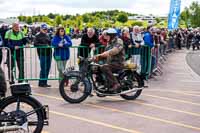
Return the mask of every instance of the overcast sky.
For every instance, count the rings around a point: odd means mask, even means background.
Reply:
[[[75,14],[77,13],[82,14],[86,12],[90,12],[94,11],[105,10],[117,9],[134,13],[143,14],[145,15],[152,14],[161,16],[166,15],[169,13],[170,0],[0,0],[0,18],[5,18],[9,17],[18,16],[21,14],[26,15],[30,15],[47,14],[51,12],[53,13],[68,14]],[[182,9],[186,6],[190,5],[193,1],[199,1],[200,3],[200,0],[182,0],[182,4],[181,7]]]

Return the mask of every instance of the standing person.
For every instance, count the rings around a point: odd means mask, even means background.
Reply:
[[[52,41],[52,46],[56,47],[55,48],[54,53],[54,57],[57,63],[57,67],[59,72],[59,78],[63,78],[63,72],[65,69],[67,61],[70,57],[70,51],[69,47],[72,46],[72,42],[70,38],[70,37],[67,36],[65,32],[63,27],[59,27],[57,30],[55,35]]]
[[[92,28],[88,28],[87,30],[87,34],[85,34],[83,35],[81,41],[81,45],[79,46],[85,46],[85,48],[80,48],[79,51],[78,55],[83,57],[86,58],[87,58],[89,53],[90,53],[91,49],[95,49],[94,48],[99,46],[98,42],[99,43],[98,37],[99,36],[95,35],[95,30]]]
[[[15,63],[14,59],[16,59],[17,65],[19,72],[19,83],[23,81],[24,77],[24,53],[23,48],[18,48],[21,46],[26,45],[26,38],[25,38],[23,33],[20,31],[19,24],[17,23],[13,23],[12,28],[12,29],[6,32],[5,39],[5,46],[7,46],[11,51],[11,65],[9,60],[10,58],[9,52],[7,58],[8,68],[12,68],[10,69],[12,70],[8,69],[8,71],[10,80],[10,84],[14,84],[14,77],[13,75],[14,61]],[[16,51],[16,58],[14,58],[14,51]],[[11,72],[11,76],[10,78],[10,74]]]
[[[131,39],[132,45],[136,46],[135,47],[135,50],[132,49],[131,54],[133,58],[134,56],[134,61],[137,65],[137,72],[140,73],[141,71],[141,51],[140,47],[143,45],[144,45],[143,35],[141,33],[140,27],[138,26],[134,26],[133,28],[133,32],[131,32]]]
[[[182,48],[181,44],[182,46],[182,42],[183,36],[181,30],[179,30],[177,34],[177,39],[176,37],[177,41],[177,46],[180,51]]]
[[[34,46],[39,47],[46,47],[48,48],[37,48],[37,52],[39,57],[40,63],[40,69],[41,67],[40,74],[40,78],[38,86],[41,87],[51,87],[51,86],[47,84],[47,79],[49,74],[52,58],[52,50],[53,49],[47,47],[50,46],[51,45],[51,41],[50,38],[47,33],[48,29],[47,25],[46,24],[42,24],[41,27],[40,32],[36,34],[36,36],[34,42]]]
[[[133,28],[133,32],[131,34],[131,39],[133,46],[134,44],[136,48],[138,48],[142,45],[144,45],[143,35],[142,34],[139,26],[134,26]]]
[[[70,30],[72,29],[70,27],[68,23],[65,29],[65,34],[69,36],[70,36],[71,32]]]
[[[125,50],[125,54],[128,55],[130,55],[130,50],[128,49],[132,47],[131,37],[130,36],[129,29],[128,28],[124,28],[122,31],[122,34],[121,39],[122,39]]]
[[[108,43],[107,39],[106,38],[106,30],[105,30],[101,33],[103,34],[99,36],[99,41],[102,45],[106,47]]]
[[[154,32],[153,34],[154,31],[152,27],[150,25],[148,28],[147,26],[147,30],[144,34],[144,44],[150,47],[151,51],[155,50],[154,49],[154,41],[153,36]],[[153,56],[150,58],[152,58],[151,67],[151,72],[153,72],[153,68],[154,69],[156,64],[156,60],[155,56],[151,55]]]

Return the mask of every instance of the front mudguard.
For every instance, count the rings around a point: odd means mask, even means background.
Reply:
[[[92,90],[92,85],[90,80],[88,80],[90,79],[86,77],[83,75],[84,74],[79,71],[67,71],[63,73],[64,75],[64,80],[65,80],[73,76],[75,77],[79,77],[85,84],[86,86],[85,93],[90,94],[91,94]]]

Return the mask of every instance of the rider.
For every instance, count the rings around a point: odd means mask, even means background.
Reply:
[[[115,29],[111,28],[109,28],[109,29],[105,31],[105,38],[108,42],[108,44],[105,49],[105,50],[106,51],[101,54],[96,55],[94,58],[95,61],[97,61],[103,58],[105,58],[107,59],[106,64],[102,65],[100,69],[103,73],[107,79],[111,84],[112,88],[108,90],[116,92],[119,90],[120,85],[116,78],[113,74],[113,72],[116,72],[122,70],[124,65],[125,57],[125,52],[123,46],[123,41],[117,37],[117,32]]]
[[[6,84],[5,76],[3,71],[1,67],[0,68],[0,99],[3,97],[5,97],[6,89],[7,89]]]

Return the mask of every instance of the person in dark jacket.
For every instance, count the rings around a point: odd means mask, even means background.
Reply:
[[[47,81],[50,69],[52,58],[52,50],[51,48],[47,48],[51,45],[51,41],[47,33],[48,29],[47,25],[46,24],[42,24],[41,27],[40,32],[37,34],[36,35],[34,42],[34,46],[38,47],[42,47],[41,48],[37,48],[37,52],[39,57],[40,63],[40,67],[41,69],[40,74],[39,87],[51,87],[51,86],[47,84]]]
[[[1,67],[0,68],[0,99],[4,97],[5,97],[6,92],[7,88],[5,77],[4,73]]]
[[[63,72],[65,69],[68,58],[69,60],[70,55],[70,51],[69,47],[72,46],[72,42],[69,36],[67,36],[63,27],[59,27],[56,32],[56,35],[53,37],[52,42],[52,46],[54,46],[55,47],[54,52],[54,57],[57,63],[57,67],[59,72],[59,77],[62,78],[63,78]]]
[[[10,81],[11,81],[10,84],[14,84],[14,82],[13,69],[15,64],[14,63],[15,61],[13,60],[16,60],[18,69],[19,71],[19,79],[18,83],[23,82],[24,78],[24,53],[23,48],[20,48],[20,46],[22,46],[26,45],[27,42],[25,36],[24,38],[24,34],[20,31],[19,24],[17,23],[13,23],[12,28],[12,29],[6,32],[4,43],[6,47],[7,46],[10,49],[11,53],[11,65],[9,60],[10,58],[9,52],[7,58],[8,68],[12,67],[11,68],[11,71],[9,68],[8,70]],[[14,51],[16,51],[16,58],[14,58]],[[11,72],[11,76],[10,78],[10,74]]]
[[[99,46],[98,42],[99,43],[98,37],[95,33],[95,30],[92,28],[88,28],[87,30],[87,34],[84,34],[82,37],[80,46],[84,46],[87,48],[80,48],[79,51],[78,56],[82,56],[82,57],[86,58],[88,57],[88,53],[90,53],[90,50],[94,48]]]

